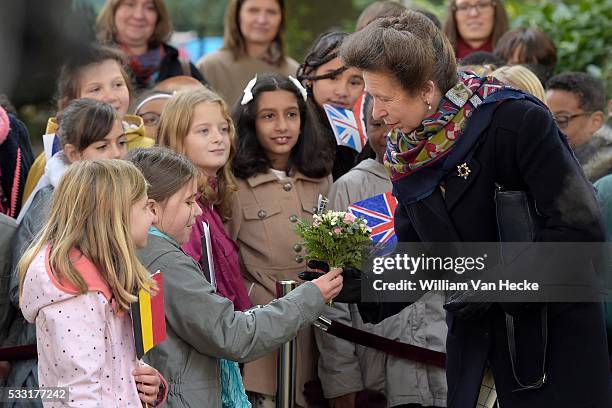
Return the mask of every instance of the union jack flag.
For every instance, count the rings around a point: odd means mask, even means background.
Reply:
[[[43,141],[44,151],[47,159],[51,158],[57,152],[62,149],[60,143],[59,137],[56,134],[52,133],[43,135]]]
[[[364,127],[356,119],[354,114],[351,110],[326,104],[325,103],[324,108],[338,144],[350,147],[359,152],[361,152],[367,140]]]
[[[367,220],[367,225],[372,229],[371,238],[376,245],[394,247],[397,242],[397,238],[394,229],[394,213],[397,206],[397,200],[390,191],[349,205],[348,211],[357,217],[361,217]]]

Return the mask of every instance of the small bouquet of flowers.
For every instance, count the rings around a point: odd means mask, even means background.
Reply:
[[[366,220],[347,212],[335,211],[319,212],[313,216],[312,222],[303,219],[298,222],[296,229],[297,233],[303,240],[303,244],[306,250],[306,259],[311,260],[326,261],[331,268],[344,267],[360,268],[363,260],[369,255],[372,244],[370,238],[371,230],[367,225]]]

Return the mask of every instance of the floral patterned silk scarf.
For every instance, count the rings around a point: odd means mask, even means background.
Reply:
[[[504,88],[503,84],[491,77],[482,78],[471,72],[467,71],[458,73],[458,83],[446,93],[440,102],[437,111],[422,121],[422,126],[408,135],[395,128],[388,136],[387,147],[384,159],[385,165],[393,182],[412,174],[425,167],[430,166],[446,156],[460,139],[468,119],[480,104],[490,95]]]

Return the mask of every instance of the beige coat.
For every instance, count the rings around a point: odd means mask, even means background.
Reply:
[[[295,76],[298,66],[296,61],[287,57],[281,66],[272,65],[260,59],[247,56],[235,60],[231,52],[223,49],[206,55],[199,60],[196,67],[201,71],[212,88],[223,97],[230,107],[234,105],[236,101],[240,99],[244,89],[247,84],[256,74],[271,73],[278,73]]]
[[[281,181],[272,171],[243,180],[238,180],[238,191],[235,196],[232,208],[232,219],[227,223],[228,232],[239,246],[244,277],[252,304],[266,304],[276,297],[275,289],[276,281],[287,279],[299,280],[297,274],[306,269],[303,248],[298,243],[299,239],[294,230],[298,218],[312,218],[319,194],[326,195],[331,183],[331,177],[316,179],[310,178],[298,173]],[[302,391],[305,383],[316,378],[316,367],[317,355],[311,327],[301,331],[298,337],[297,359],[296,402],[301,406],[306,406]],[[244,368],[244,385],[247,390],[273,396],[276,390],[276,353],[270,353],[259,360],[246,364]]]

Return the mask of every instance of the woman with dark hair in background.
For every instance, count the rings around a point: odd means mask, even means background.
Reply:
[[[506,60],[508,65],[523,64],[532,70],[539,78],[543,86],[552,75],[555,69],[557,61],[557,50],[555,45],[550,38],[536,27],[528,27],[530,28],[519,27],[506,32],[499,40],[496,45],[494,51],[496,55]]]
[[[271,73],[281,73],[285,75],[295,75],[298,66],[297,62],[287,56],[284,42],[285,16],[285,9],[284,0],[231,0],[226,9],[224,29],[224,43],[222,49],[202,57],[197,65],[214,89],[226,102],[230,107],[234,105],[248,81],[252,79],[256,74]]]
[[[98,40],[103,44],[117,47],[126,53],[129,58],[129,63],[138,89],[151,88],[157,83],[167,78],[182,75],[191,76],[205,83],[203,76],[187,57],[179,55],[178,50],[167,44],[172,31],[171,21],[164,0],[107,0],[96,20],[96,28]]]
[[[508,18],[503,3],[499,0],[450,0],[446,20],[443,27],[444,32],[450,41],[457,58],[461,59],[470,54],[477,51],[487,51],[492,52],[501,36],[508,30]]]
[[[298,69],[297,78],[306,88],[310,97],[308,103],[312,105],[314,111],[318,112],[319,121],[324,132],[327,142],[335,152],[332,174],[334,181],[345,174],[354,166],[358,152],[347,146],[337,145],[336,139],[324,109],[323,105],[327,104],[352,110],[357,100],[362,94],[364,90],[363,78],[359,70],[344,66],[338,55],[339,48],[348,34],[344,32],[329,32],[321,35],[316,39],[305,59]]]
[[[398,204],[395,214],[395,230],[399,242],[499,242],[505,238],[499,224],[496,193],[500,188],[529,195],[537,207],[542,227],[521,241],[560,242],[600,242],[605,237],[602,222],[592,186],[585,177],[551,114],[541,102],[527,94],[504,86],[496,80],[457,72],[454,50],[446,37],[428,20],[417,13],[407,12],[400,17],[377,20],[345,40],[339,53],[345,64],[362,70],[368,91],[374,98],[373,119],[382,119],[393,130],[388,138],[385,164],[390,174]],[[458,301],[452,296],[446,299],[448,334],[446,344],[446,361],[449,407],[472,408],[476,405],[486,367],[492,371],[500,407],[584,407],[611,407],[605,329],[601,303],[531,303],[474,303]],[[362,304],[361,313],[366,320],[379,321],[401,310],[401,304],[380,303],[375,305]],[[531,275],[537,271],[526,268],[511,270],[513,279],[521,279],[522,272]],[[592,272],[591,263],[577,265],[582,278]],[[559,257],[545,260],[560,270]],[[523,216],[516,206],[510,216]],[[521,254],[517,258],[524,262],[532,261]]]

